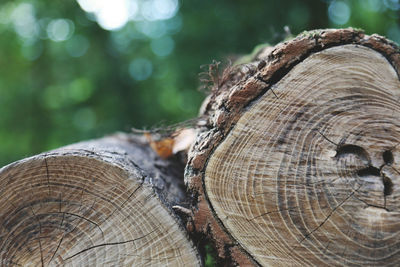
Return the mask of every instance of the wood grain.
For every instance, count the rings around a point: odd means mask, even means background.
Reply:
[[[212,154],[204,174],[205,190],[212,207],[220,221],[234,239],[260,264],[278,266],[299,265],[396,265],[400,254],[399,232],[400,226],[400,122],[400,84],[396,71],[383,55],[367,47],[355,45],[341,45],[310,55],[259,98],[248,106],[228,135]]]
[[[82,143],[32,157],[7,166],[0,170],[0,252],[1,266],[177,266],[200,266],[200,261],[196,251],[179,222],[165,202],[168,196],[161,200],[155,189],[155,177],[151,177],[132,160],[136,157],[149,158],[139,146],[117,138],[105,138],[105,139]],[[147,168],[152,163],[147,161]]]

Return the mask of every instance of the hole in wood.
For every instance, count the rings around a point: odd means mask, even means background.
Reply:
[[[376,176],[380,177],[380,170],[377,168],[372,166],[368,166],[368,167],[358,170],[357,173],[360,177],[371,176],[369,175]]]
[[[394,159],[392,152],[389,150],[388,150],[384,152],[383,155],[383,159],[386,165],[391,165],[393,163]]]
[[[384,196],[391,195],[393,192],[393,183],[391,179],[384,174],[377,168],[372,166],[368,166],[368,167],[358,170],[357,173],[360,177],[371,176],[377,176],[382,177],[382,181],[384,186]]]
[[[353,154],[357,156],[362,160],[366,162],[369,162],[369,157],[367,152],[361,147],[356,145],[349,144],[346,144],[338,146],[335,157],[338,158],[340,158],[346,156],[350,154]]]
[[[382,178],[384,186],[384,194],[385,196],[390,195],[393,193],[393,183],[391,179],[385,175],[381,175],[383,176]]]
[[[381,176],[381,173],[378,168],[376,168],[373,166],[368,166],[367,168],[363,168],[363,169],[357,171],[358,176],[362,176],[361,177],[372,175],[373,176]]]

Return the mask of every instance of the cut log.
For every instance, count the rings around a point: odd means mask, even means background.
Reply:
[[[0,169],[0,257],[2,266],[168,266],[201,266],[200,259],[183,226],[183,222],[173,213],[171,206],[186,201],[183,183],[183,164],[177,160],[164,160],[158,157],[141,138],[123,134],[92,141],[80,143],[19,161]]]
[[[326,266],[337,265],[396,266],[400,255],[400,109],[400,51],[395,44],[377,35],[367,36],[356,29],[311,31],[271,49],[267,56],[255,57],[253,63],[245,66],[249,72],[238,71],[231,75],[231,79],[215,90],[204,105],[204,114],[208,119],[190,152],[185,177],[194,198],[194,230],[206,233],[215,240],[220,256],[243,265],[286,266]]]

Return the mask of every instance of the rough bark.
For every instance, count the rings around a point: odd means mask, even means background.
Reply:
[[[194,220],[188,229],[205,233],[215,241],[220,256],[241,265],[289,266],[319,265],[396,265],[400,254],[400,189],[400,124],[398,120],[400,113],[400,84],[399,80],[400,60],[399,48],[393,43],[377,35],[369,36],[360,31],[351,29],[310,31],[256,55],[251,64],[237,67],[223,83],[218,84],[203,106],[203,126],[190,154],[184,177],[192,193]]]
[[[181,220],[173,214],[172,206],[187,201],[183,184],[183,163],[177,159],[162,160],[143,139],[130,135],[121,134],[92,141],[79,143],[35,156],[19,161],[0,169],[0,257],[2,266],[155,266],[197,266],[201,265],[197,251],[189,240]]]

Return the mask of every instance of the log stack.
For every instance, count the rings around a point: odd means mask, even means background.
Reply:
[[[204,264],[204,240],[210,240],[215,247],[220,265],[260,266],[333,266],[339,265],[396,266],[400,255],[400,102],[400,51],[397,45],[378,35],[365,35],[362,31],[350,29],[309,31],[274,47],[263,47],[252,55],[249,62],[230,67],[214,85],[202,108],[197,124],[193,127],[197,134],[188,153],[187,162],[178,156],[157,153],[155,143],[144,136],[121,134],[69,146],[28,158],[9,165],[0,170],[0,258],[3,265],[66,266],[200,266]]]

